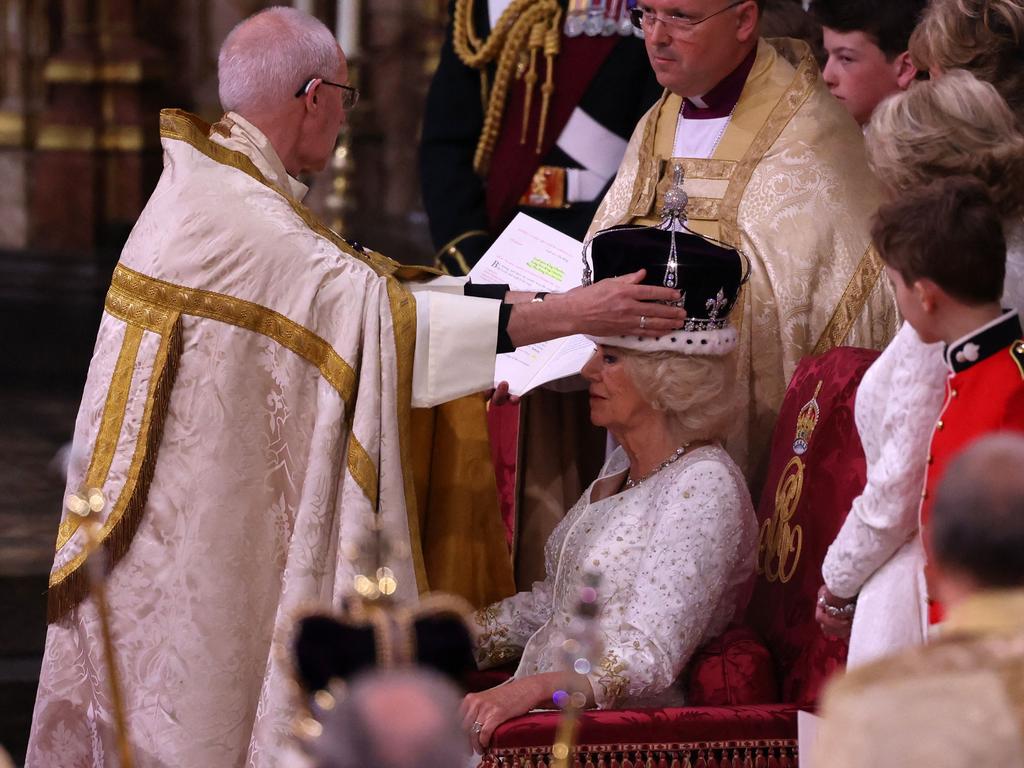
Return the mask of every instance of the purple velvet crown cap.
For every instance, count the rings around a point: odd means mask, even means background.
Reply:
[[[723,327],[746,278],[743,259],[735,249],[720,246],[695,234],[645,226],[623,225],[599,231],[591,241],[590,253],[595,281],[632,273],[642,268],[646,270],[644,284],[673,287],[683,292],[683,306],[690,321],[707,323],[707,327]],[[673,239],[675,240],[676,268],[674,277],[669,274]]]
[[[736,331],[729,324],[728,319],[747,276],[746,260],[739,252],[688,231],[649,226],[621,225],[597,232],[588,247],[595,281],[632,273],[642,268],[646,270],[644,284],[678,288],[682,294],[681,303],[688,316],[682,330],[657,339],[631,337],[595,338],[595,342],[645,351],[676,351],[682,354],[722,355],[732,350],[736,342]]]

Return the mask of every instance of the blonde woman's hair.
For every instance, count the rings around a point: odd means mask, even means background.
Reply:
[[[723,439],[734,411],[735,353],[722,356],[686,356],[668,352],[644,353],[616,347],[615,354],[621,357],[640,395],[656,410],[666,412],[682,438],[688,441]]]
[[[1024,125],[1024,0],[931,0],[911,38],[909,48],[914,63],[920,69],[966,69],[981,79],[994,85],[1013,110],[1021,124]]]
[[[951,176],[973,176],[986,185],[993,200],[1002,215],[1008,218],[1024,211],[1024,135],[1019,131],[1013,114],[995,88],[966,71],[954,70],[937,79],[916,83],[909,89],[885,100],[876,108],[866,133],[869,162],[882,185],[893,195],[925,185],[933,179]]]

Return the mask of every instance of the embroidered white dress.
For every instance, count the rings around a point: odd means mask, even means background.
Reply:
[[[591,502],[592,484],[551,535],[545,547],[546,577],[525,591],[477,612],[478,661],[482,667],[502,663],[522,654],[516,678],[560,669],[559,636],[572,619],[585,571],[601,572],[598,622],[604,652],[589,675],[598,707],[682,703],[682,693],[671,686],[697,648],[721,632],[745,607],[754,573],[757,523],[742,473],[719,445],[696,449],[637,487]],[[595,484],[628,468],[627,456],[621,447],[613,451]]]
[[[834,595],[847,598],[859,595],[850,642],[847,667],[856,666],[905,646],[923,642],[926,597],[923,585],[923,554],[918,535],[918,510],[924,479],[929,439],[945,397],[945,367],[942,357],[942,344],[924,344],[911,326],[905,323],[891,343],[865,374],[856,394],[855,419],[867,461],[867,481],[864,491],[854,501],[844,524],[826,555],[822,569],[825,584]]]
[[[923,575],[924,553],[919,534],[918,517],[930,438],[944,403],[948,370],[943,360],[943,343],[925,344],[909,324],[904,324],[897,336],[865,374],[856,395],[855,418],[867,461],[867,482],[825,558],[822,570],[825,585],[839,598],[859,597],[850,640],[847,667],[855,667],[925,640],[927,627],[927,597]],[[1024,221],[1006,224],[1008,254],[1003,307],[1024,310]]]

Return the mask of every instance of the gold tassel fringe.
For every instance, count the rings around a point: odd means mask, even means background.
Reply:
[[[109,568],[113,568],[127,553],[142,518],[155,468],[165,420],[183,346],[181,318],[177,316],[167,330],[165,360],[153,390],[153,401],[149,427],[145,436],[140,436],[146,443],[138,476],[121,517],[102,544],[109,554]],[[59,583],[48,589],[47,619],[51,623],[59,621],[89,594],[88,578],[84,563]]]

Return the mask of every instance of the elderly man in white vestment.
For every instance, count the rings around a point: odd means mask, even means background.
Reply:
[[[290,730],[289,672],[279,652],[296,611],[312,601],[337,604],[353,577],[342,544],[360,539],[374,515],[409,539],[414,557],[397,575],[399,597],[414,600],[423,583],[410,459],[410,405],[425,406],[490,387],[496,350],[572,333],[653,335],[682,324],[682,310],[645,300],[673,300],[678,293],[617,280],[536,302],[498,288],[468,287],[447,277],[413,286],[416,272],[347,242],[320,224],[300,202],[306,190],[293,176],[325,165],[356,92],[348,86],[345,59],[326,26],[291,8],[274,8],[241,23],[226,40],[219,59],[220,93],[227,115],[212,128],[186,113],[169,111],[160,116],[166,167],[114,270],[76,426],[64,513],[50,583],[50,625],[26,764],[32,768],[115,765],[114,711],[97,610],[83,571],[90,534],[98,537],[112,564],[106,584],[127,726],[137,766],[273,766]]]

